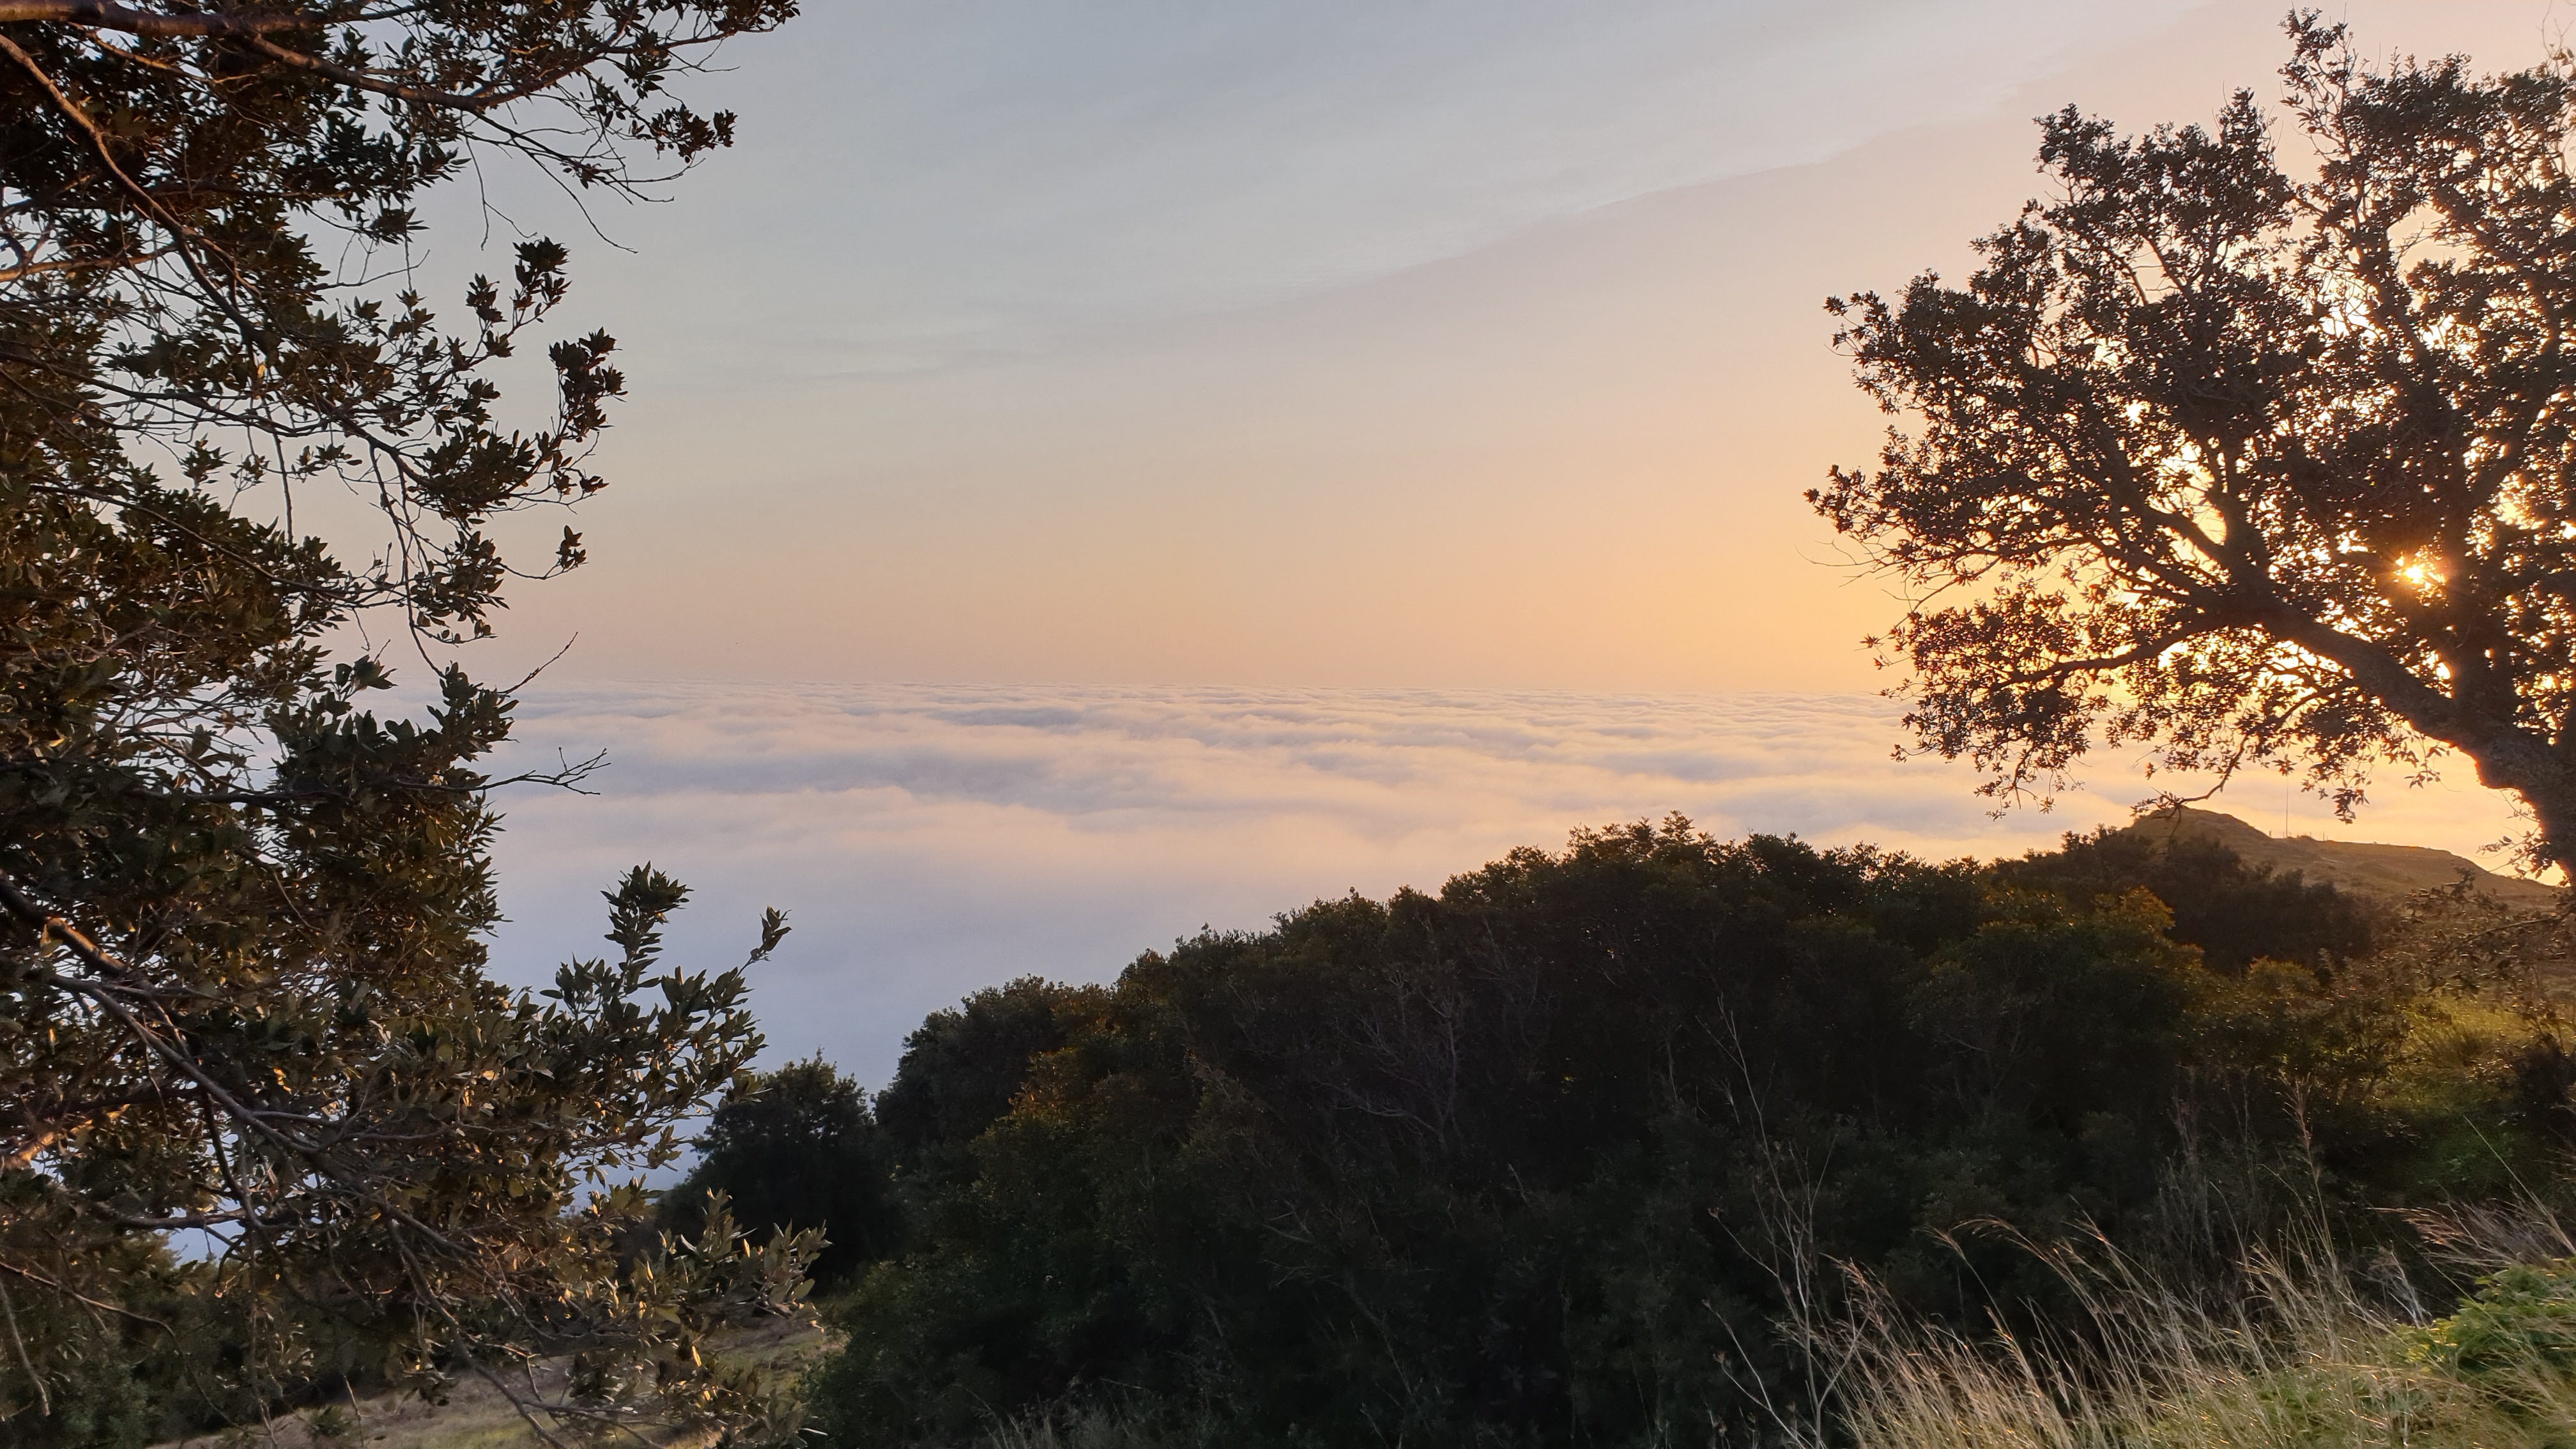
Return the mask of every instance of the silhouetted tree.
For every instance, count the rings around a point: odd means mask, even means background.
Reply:
[[[2104,741],[2154,741],[2163,765],[2196,771],[2298,766],[2348,814],[2375,763],[2420,768],[2429,742],[2467,754],[2485,784],[2517,792],[2537,818],[2534,860],[2576,855],[2576,359],[2566,323],[2576,305],[2576,185],[2567,168],[2576,79],[2569,60],[2482,80],[2459,59],[2366,68],[2339,26],[2293,17],[2287,104],[2317,154],[2314,180],[2293,179],[2250,92],[2237,95],[2211,129],[2165,127],[2128,139],[2072,108],[2044,120],[2040,157],[2058,192],[1979,244],[1980,266],[1962,288],[1925,274],[1892,301],[1869,292],[1829,302],[1864,389],[1914,423],[1892,434],[1876,471],[1837,469],[1810,501],[1917,600],[1886,640],[1921,748],[1974,760],[2002,797],[2056,788],[2069,764]]]

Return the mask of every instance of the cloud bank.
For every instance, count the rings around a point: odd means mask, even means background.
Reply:
[[[672,937],[693,958],[713,963],[743,950],[762,904],[789,909],[797,932],[758,977],[757,1005],[777,1055],[823,1054],[878,1082],[921,1015],[977,987],[1025,974],[1094,981],[1200,925],[1248,929],[1318,897],[1438,885],[1516,845],[1560,845],[1571,827],[1684,813],[1715,834],[1792,833],[1824,844],[1865,841],[1935,857],[2004,855],[2051,844],[2062,830],[2118,820],[2147,786],[2110,766],[2052,813],[1987,818],[1963,768],[1889,758],[1896,724],[1884,700],[1828,695],[1642,696],[1404,691],[655,684],[552,684],[524,706],[517,750],[532,760],[608,747],[615,762],[596,797],[513,795],[500,854],[506,913],[495,960],[511,980],[538,982],[562,956],[601,950],[599,892],[624,867],[648,859],[698,889]],[[2503,808],[2483,791],[2412,791],[2342,831],[2267,780],[2224,803],[2273,829],[2285,801],[2298,831],[2471,847],[2503,830]]]

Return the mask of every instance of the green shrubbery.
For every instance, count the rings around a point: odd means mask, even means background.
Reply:
[[[1983,868],[1759,837],[1720,843],[1678,821],[1579,834],[1563,853],[1523,849],[1432,894],[1319,902],[1260,934],[1211,934],[1141,958],[1108,988],[1016,981],[925,1022],[865,1131],[901,1213],[836,1309],[845,1344],[814,1382],[834,1443],[855,1447],[1074,1434],[1105,1442],[1666,1444],[1776,1435],[1823,1412],[1815,1333],[1860,1314],[1956,1337],[1991,1325],[2098,1346],[2102,1332],[2054,1254],[2103,1234],[2143,1280],[2224,1292],[2248,1246],[2316,1225],[2439,1297],[2454,1281],[2386,1209],[2507,1198],[2542,1182],[2567,1126],[2568,1057],[2544,980],[2556,929],[2457,894],[2391,910],[2203,852],[2180,859],[2099,835],[2025,861]]]

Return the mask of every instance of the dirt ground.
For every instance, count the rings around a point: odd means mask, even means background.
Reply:
[[[336,1438],[311,1433],[312,1411],[278,1420],[264,1430],[252,1428],[248,1442],[259,1449],[474,1449],[538,1449],[546,1443],[494,1385],[478,1377],[460,1377],[444,1405],[433,1405],[414,1397],[375,1397],[341,1405],[349,1430]],[[727,1340],[720,1350],[726,1358],[765,1361],[808,1356],[825,1345],[821,1333],[801,1325],[785,1325]],[[554,1363],[538,1365],[534,1381],[539,1392],[551,1392],[562,1385],[563,1365]],[[226,1436],[212,1435],[180,1441],[160,1449],[225,1449]],[[668,1449],[698,1449],[708,1438],[693,1435],[647,1440]]]

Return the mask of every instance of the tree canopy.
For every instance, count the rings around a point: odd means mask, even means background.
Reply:
[[[772,1071],[739,1075],[695,1143],[700,1159],[684,1181],[662,1194],[660,1224],[695,1238],[716,1202],[721,1201],[743,1228],[757,1232],[816,1230],[827,1240],[809,1266],[819,1290],[837,1289],[895,1247],[896,1215],[890,1180],[892,1152],[862,1087],[819,1057]]]
[[[1603,1445],[1768,1441],[1819,1392],[1794,1330],[1840,1309],[1846,1269],[1952,1324],[2066,1327],[2070,1303],[2013,1233],[2047,1244],[2104,1231],[2128,1254],[2192,1278],[2288,1218],[2349,1233],[2356,1257],[2402,1241],[2393,1209],[2541,1186],[2570,1129],[2563,1028],[2529,971],[2564,948],[2549,931],[2467,898],[2428,903],[2374,948],[2349,896],[2249,867],[2217,845],[2160,856],[2133,837],[2071,837],[2064,850],[1987,868],[1761,837],[1719,842],[1678,820],[1578,833],[1563,851],[1521,849],[1428,893],[1321,901],[1258,933],[1209,933],[1139,958],[1109,987],[1010,982],[927,1019],[879,1101],[903,1235],[834,1309],[847,1342],[818,1377],[819,1418],[839,1446],[953,1444],[994,1440],[997,1417],[1071,1442],[1271,1446],[1365,1443]],[[2148,892],[2149,879],[2200,895],[2187,920]]]
[[[684,888],[642,867],[610,893],[610,957],[567,965],[541,997],[504,990],[486,973],[485,934],[496,923],[488,756],[508,738],[511,693],[471,679],[452,648],[488,632],[508,581],[577,566],[582,542],[568,526],[536,565],[504,556],[495,520],[599,491],[587,459],[623,386],[609,334],[551,335],[569,285],[568,248],[541,236],[518,243],[505,279],[472,278],[448,313],[412,284],[421,194],[490,159],[539,165],[577,194],[637,192],[730,142],[733,117],[698,113],[670,92],[717,44],[790,18],[793,0],[436,0],[291,6],[0,0],[0,1293],[0,1413],[14,1442],[129,1442],[169,1428],[117,1398],[146,1365],[193,1364],[170,1392],[211,1420],[257,1414],[328,1373],[431,1382],[553,1350],[594,1354],[557,1422],[619,1423],[646,1411],[754,1424],[759,1392],[695,1367],[694,1336],[729,1317],[792,1307],[807,1243],[744,1255],[722,1217],[639,1277],[617,1259],[615,1227],[646,1208],[624,1175],[677,1153],[673,1131],[757,1052],[743,974],[665,963],[658,935]],[[493,375],[509,357],[542,343],[553,396],[515,420]],[[423,715],[378,714],[400,650],[435,684]],[[315,489],[355,497],[370,525],[320,537]],[[210,1234],[211,1255],[172,1257],[161,1244],[173,1230]],[[773,913],[752,958],[785,935]]]
[[[2299,769],[2349,813],[2375,768],[2423,769],[2438,748],[2465,753],[2486,785],[2517,792],[2535,816],[2534,860],[2576,859],[2576,482],[2570,475],[2576,372],[2567,321],[2576,307],[2576,180],[2568,172],[2576,62],[2481,78],[2461,58],[2365,66],[2341,26],[2292,17],[2287,110],[2313,150],[2313,174],[2293,174],[2251,92],[2237,94],[2210,128],[2166,126],[2132,137],[2072,108],[2044,119],[2040,160],[2056,191],[1977,244],[1979,266],[1963,287],[1924,274],[1891,299],[1871,292],[1828,302],[1863,387],[1906,422],[1873,470],[1838,468],[1809,498],[1870,563],[1908,585],[1915,602],[1884,642],[1921,747],[1975,761],[1998,796],[2054,789],[2077,758],[2107,742],[2152,742],[2163,766],[2227,774],[2249,765]]]
[[[0,440],[14,473],[47,475],[44,495],[124,507],[142,458],[160,454],[192,484],[276,488],[284,531],[293,533],[293,489],[332,480],[379,504],[389,524],[380,554],[347,571],[273,570],[286,598],[334,608],[393,602],[411,625],[445,634],[482,631],[509,569],[484,527],[494,515],[534,503],[574,499],[602,485],[581,463],[621,385],[606,333],[557,339],[547,348],[558,386],[552,418],[530,429],[505,425],[489,374],[565,296],[567,249],[542,237],[522,243],[506,283],[478,278],[464,290],[460,327],[401,282],[420,222],[419,194],[494,153],[532,159],[574,187],[632,192],[731,142],[732,115],[700,115],[666,91],[712,45],[792,16],[793,0],[462,0],[226,8],[10,0],[0,8],[0,164],[10,203],[0,210],[0,362],[10,385]],[[552,566],[578,563],[578,537],[566,532]]]

